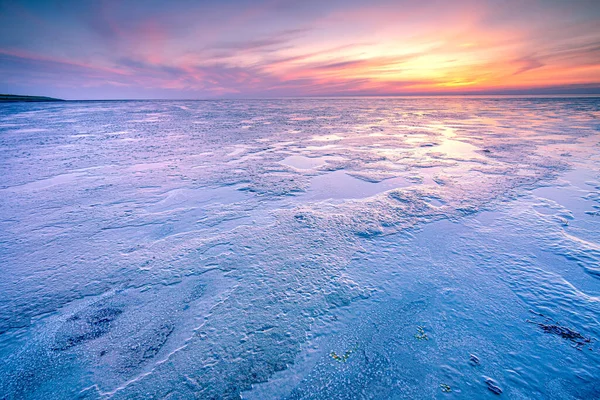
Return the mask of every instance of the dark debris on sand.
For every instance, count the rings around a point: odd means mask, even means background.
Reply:
[[[578,350],[581,350],[585,345],[590,345],[593,339],[592,337],[587,337],[576,331],[568,327],[559,325],[557,322],[546,316],[540,313],[530,310],[530,312],[538,316],[545,318],[545,323],[527,319],[526,322],[536,325],[541,328],[544,332],[554,334],[571,341]]]
[[[497,385],[497,382],[490,378],[487,378],[485,381],[489,390],[494,393],[494,394],[499,395],[502,393],[502,389]]]

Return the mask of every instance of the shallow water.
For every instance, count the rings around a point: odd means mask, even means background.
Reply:
[[[600,280],[600,100],[592,98],[545,99],[525,98],[369,98],[315,100],[86,102],[0,105],[0,314],[0,399],[134,398],[246,398],[250,399],[459,398],[579,399],[600,397]]]

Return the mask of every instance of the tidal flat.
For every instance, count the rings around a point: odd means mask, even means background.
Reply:
[[[191,101],[143,101],[18,103],[0,104],[0,399],[405,399],[428,398],[592,399],[600,397],[600,98],[418,97]]]

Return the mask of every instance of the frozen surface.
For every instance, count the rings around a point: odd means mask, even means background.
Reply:
[[[464,98],[388,98],[195,102],[98,102],[0,105],[0,399],[140,399],[159,398],[332,399],[439,398],[600,399],[600,100],[591,98],[552,99]]]

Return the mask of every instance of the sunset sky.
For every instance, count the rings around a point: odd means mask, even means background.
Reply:
[[[36,1],[0,0],[0,93],[46,95],[70,99],[181,98],[390,95],[461,93],[600,93],[600,1],[470,0],[439,1],[315,0],[127,1]]]

